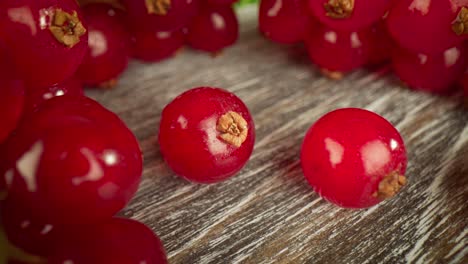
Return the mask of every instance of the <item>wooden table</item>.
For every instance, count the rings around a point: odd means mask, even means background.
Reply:
[[[120,115],[139,138],[145,157],[145,166],[143,179],[139,192],[123,214],[146,223],[163,239],[171,263],[428,263],[468,263],[468,111],[464,110],[460,99],[438,97],[405,89],[384,69],[371,73],[367,71],[356,71],[340,81],[332,81],[322,77],[309,61],[303,48],[276,45],[261,37],[257,32],[256,8],[241,9],[241,35],[239,43],[215,59],[203,53],[186,50],[173,59],[150,65],[134,62],[116,89],[111,91],[90,91],[89,95]],[[396,198],[369,209],[357,211],[338,208],[320,198],[305,181],[300,168],[299,153],[303,136],[311,124],[328,111],[343,107],[357,107],[369,109],[382,115],[398,127],[406,141],[409,158],[409,184]],[[215,185],[196,185],[177,177],[164,164],[156,143],[161,109],[182,91],[198,86],[217,86],[230,90],[242,98],[249,107],[255,119],[257,131],[256,147],[250,161],[240,174],[229,180]]]

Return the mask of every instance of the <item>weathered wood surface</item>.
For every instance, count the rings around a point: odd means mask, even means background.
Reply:
[[[383,71],[371,74],[367,71],[356,71],[341,81],[331,81],[321,76],[310,64],[302,48],[279,47],[258,35],[255,8],[241,10],[242,30],[239,44],[227,50],[217,59],[202,53],[186,50],[173,59],[152,65],[133,63],[118,87],[111,91],[91,91],[89,94],[120,115],[140,139],[145,158],[144,178],[138,194],[123,214],[148,224],[163,240],[171,263],[463,263],[468,263],[468,113],[456,99],[436,97],[403,89],[395,79]],[[397,198],[367,210],[356,211],[341,209],[330,204],[318,197],[307,184],[300,169],[299,152],[302,139],[309,126],[326,112],[341,107],[361,107],[377,112],[395,124],[405,139],[409,153],[408,185]],[[156,143],[161,109],[178,94],[192,87],[205,85],[222,87],[234,92],[245,101],[254,116],[257,132],[256,148],[249,163],[239,175],[225,182],[209,186],[192,184],[177,177],[165,166]]]

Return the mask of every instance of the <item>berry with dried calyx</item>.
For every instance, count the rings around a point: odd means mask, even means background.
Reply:
[[[241,100],[232,93],[216,88],[201,87],[190,90],[180,95],[164,108],[161,120],[159,134],[159,142],[162,154],[169,167],[177,174],[191,181],[201,183],[212,183],[222,181],[236,174],[247,162],[252,152],[255,139],[255,130],[252,118],[247,108]]]
[[[389,13],[387,19],[387,24],[390,32],[395,40],[400,46],[413,52],[428,54],[439,54],[450,48],[460,44],[467,36],[465,26],[468,20],[468,6],[460,1],[445,0],[429,1],[400,0],[396,2],[394,6]]]
[[[301,162],[304,174],[308,182],[321,197],[339,206],[347,208],[366,208],[377,204],[388,198],[394,197],[407,182],[405,175],[407,159],[404,143],[398,131],[386,120],[380,116],[367,110],[352,108],[346,108],[333,111],[320,118],[308,131],[303,142],[301,153]]]
[[[199,0],[193,0],[189,1],[185,0],[122,0],[125,6],[127,11],[129,21],[134,31],[153,31],[157,30],[164,31],[170,31],[183,28],[188,25],[197,12],[199,3]]]
[[[352,31],[360,30],[369,27],[381,19],[391,6],[393,0],[307,0],[308,2],[309,9],[314,16],[322,23],[333,29],[339,30]]]
[[[75,0],[38,0],[34,1],[24,0],[1,0],[0,5],[0,34],[4,40],[8,53],[12,58],[19,73],[28,83],[42,87],[59,83],[69,78],[73,75],[80,64],[86,51],[88,37],[78,4]]]

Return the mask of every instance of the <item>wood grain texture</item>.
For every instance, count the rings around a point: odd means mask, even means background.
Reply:
[[[258,34],[255,7],[241,10],[241,38],[237,45],[225,51],[221,57],[213,58],[202,53],[186,50],[173,59],[150,65],[145,65],[134,62],[116,89],[111,91],[91,91],[88,95],[97,99],[124,119],[140,140],[145,157],[144,178],[137,196],[122,214],[146,223],[163,239],[171,263],[468,263],[468,113],[456,99],[437,97],[404,89],[384,68],[377,72],[361,71],[354,72],[341,81],[331,81],[323,77],[311,65],[302,47],[283,47],[270,43]],[[302,138],[311,124],[328,111],[342,107],[360,107],[376,112],[395,124],[404,137],[409,152],[408,185],[397,197],[371,209],[356,211],[338,208],[321,199],[307,184],[300,169],[299,154]],[[178,178],[165,165],[155,142],[162,108],[181,92],[196,86],[217,86],[230,90],[242,98],[249,107],[256,122],[257,140],[255,149],[250,161],[240,174],[228,181],[213,185],[195,185]]]

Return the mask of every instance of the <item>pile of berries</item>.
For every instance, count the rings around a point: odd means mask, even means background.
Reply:
[[[259,15],[260,30],[268,38],[279,43],[288,44],[304,42],[310,58],[326,76],[338,80],[346,73],[363,66],[378,65],[390,61],[396,74],[405,84],[414,89],[440,94],[451,93],[457,85],[463,85],[468,97],[468,88],[465,80],[468,73],[468,1],[464,0],[322,0],[261,0]]]
[[[137,139],[118,117],[82,93],[81,83],[107,85],[127,66],[130,49],[140,59],[155,60],[170,56],[185,39],[194,47],[214,53],[237,39],[237,21],[229,0],[180,1],[176,0],[126,0],[119,2],[112,0],[97,4],[83,1],[83,10],[75,0],[1,0],[0,5],[0,115],[2,122],[0,129],[0,207],[1,225],[9,241],[8,255],[17,262],[90,264],[97,263],[168,263],[161,240],[147,227],[137,221],[115,217],[129,202],[137,191],[143,171],[143,158]],[[311,127],[304,140],[301,157],[304,174],[317,193],[333,203],[346,208],[366,208],[394,196],[406,182],[405,174],[407,163],[405,146],[397,130],[386,119],[366,110],[350,108],[336,110],[324,116]],[[247,106],[234,94],[218,88],[200,87],[184,92],[163,109],[158,138],[161,152],[168,166],[178,175],[192,182],[209,184],[225,180],[239,172],[247,163],[254,149],[255,125]],[[0,234],[0,253],[5,252]],[[295,23],[282,25],[299,29]]]

